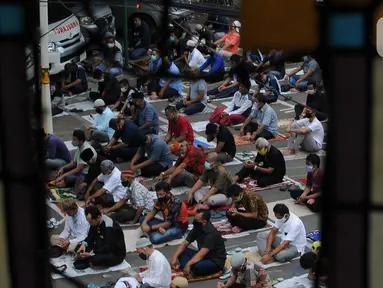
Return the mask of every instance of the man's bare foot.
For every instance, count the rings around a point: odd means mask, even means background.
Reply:
[[[242,230],[243,229],[237,226],[236,226],[232,228],[232,232],[235,233],[240,233]]]
[[[251,140],[251,136],[245,135],[246,136],[242,136],[241,139],[242,140],[246,141],[250,141]]]
[[[284,156],[287,156],[296,154],[296,151],[291,149],[286,149],[283,153]]]

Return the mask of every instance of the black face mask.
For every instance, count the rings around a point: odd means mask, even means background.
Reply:
[[[193,220],[193,226],[197,227],[201,227],[202,225],[203,224],[197,221],[198,220]]]
[[[95,109],[96,113],[101,114],[103,113],[103,110],[101,108],[97,108]]]
[[[213,51],[209,52],[210,57],[211,56],[214,56],[216,54],[214,53],[216,52]]]
[[[168,197],[166,196],[164,197],[158,198],[158,201],[162,203],[166,202],[168,199]]]
[[[306,118],[311,118],[313,116],[312,113],[308,112],[306,112],[305,115]]]
[[[146,261],[148,259],[147,255],[141,252],[141,254],[140,252],[138,256],[143,260]]]
[[[122,182],[122,185],[125,187],[130,187],[131,185],[131,183],[127,181],[126,182]]]

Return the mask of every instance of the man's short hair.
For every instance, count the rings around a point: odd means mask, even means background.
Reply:
[[[304,254],[300,257],[300,266],[304,269],[309,269],[314,268],[317,260],[317,255],[313,252],[308,252]]]
[[[96,79],[101,79],[103,74],[103,71],[99,69],[96,69],[93,73],[93,78]]]
[[[210,135],[212,135],[216,133],[218,126],[214,123],[208,123],[206,127],[205,134],[209,136]]]
[[[95,206],[88,206],[90,207],[86,207],[84,213],[85,211],[85,216],[90,215],[91,217],[91,219],[97,219],[98,217],[102,215],[100,210]]]
[[[202,214],[202,219],[207,221],[211,221],[210,220],[211,215],[209,210],[201,208],[202,209],[197,209],[196,214]]]
[[[266,139],[262,137],[258,138],[255,142],[255,146],[257,150],[258,149],[266,148],[270,147],[270,144],[267,139]]]
[[[228,197],[237,197],[240,193],[244,191],[244,189],[240,186],[237,184],[233,184],[229,186],[228,189],[227,193]]]
[[[121,79],[119,82],[120,86],[121,85],[127,86],[125,85],[130,86],[129,81],[128,79],[124,78],[125,79]]]
[[[115,167],[114,163],[110,160],[105,160],[101,162],[100,168],[101,172],[106,172],[113,171],[113,170]]]
[[[313,153],[309,154],[306,158],[306,161],[311,163],[312,165],[316,165],[318,168],[320,165],[320,158],[317,154]]]
[[[264,103],[267,103],[268,99],[267,98],[263,93],[259,93],[258,98],[257,96],[258,102]]]
[[[178,112],[177,111],[176,107],[171,105],[169,105],[165,108],[165,112],[174,113]]]
[[[64,199],[62,202],[62,207],[65,212],[77,209],[78,207],[78,206],[75,199],[70,198],[68,199]]]
[[[278,214],[283,216],[290,213],[289,210],[289,209],[285,204],[279,203],[274,206],[273,211],[276,214]]]
[[[171,188],[169,184],[170,183],[164,182],[166,181],[162,181],[158,183],[155,186],[155,191],[158,192],[162,190],[165,192],[170,192]]]
[[[117,131],[118,129],[118,124],[120,120],[116,118],[112,118],[109,122],[109,127],[114,130]]]
[[[77,129],[73,131],[73,135],[72,136],[77,138],[79,140],[85,142],[86,138],[85,136],[85,132],[84,131],[80,129]]]

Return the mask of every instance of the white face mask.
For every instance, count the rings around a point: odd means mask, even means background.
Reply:
[[[104,82],[104,78],[102,78],[97,81],[99,82]]]
[[[127,88],[121,88],[121,92],[123,92],[123,93],[127,91]]]
[[[275,223],[281,225],[284,224],[287,220],[287,214],[281,219],[276,219]]]
[[[307,90],[307,94],[311,95],[315,94],[315,90]]]
[[[111,48],[115,47],[115,43],[107,43],[107,47],[110,48]]]

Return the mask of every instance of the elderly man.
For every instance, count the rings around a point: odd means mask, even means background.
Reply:
[[[210,153],[206,159],[205,166],[205,170],[200,178],[191,189],[188,193],[188,202],[192,204],[193,200],[198,203],[202,203],[206,204],[210,206],[226,206],[232,203],[232,199],[227,197],[227,192],[229,187],[232,183],[231,177],[227,169],[218,162],[218,153]]]
[[[189,120],[185,117],[178,114],[176,107],[172,106],[167,106],[165,109],[165,115],[168,120],[168,132],[165,138],[165,143],[174,142],[181,142],[186,141],[192,145],[194,141],[194,132]]]
[[[65,225],[63,230],[60,235],[53,235],[51,238],[51,246],[50,252],[51,256],[55,258],[61,256],[65,251],[73,252],[77,245],[87,237],[89,229],[89,224],[85,218],[84,209],[79,207],[76,203],[75,199],[64,199],[62,203],[62,208],[65,214]]]
[[[230,279],[226,283],[218,282],[217,288],[228,288],[232,287],[239,288],[255,287],[270,288],[272,287],[272,283],[269,276],[263,268],[252,261],[248,260],[243,253],[236,253],[231,256],[230,262],[232,269],[232,274]]]
[[[233,207],[228,210],[226,214],[227,218],[230,223],[232,227],[233,233],[238,233],[244,230],[250,230],[263,228],[266,226],[269,213],[268,208],[264,200],[258,193],[245,190],[238,185],[234,184],[229,187],[228,192],[228,197],[231,197],[233,202]],[[241,204],[246,211],[238,210]]]
[[[287,262],[303,253],[307,244],[305,227],[301,219],[297,216],[289,211],[289,208],[284,204],[276,204],[273,209],[276,220],[272,229],[270,232],[261,232],[257,234],[257,238],[256,240],[259,251],[262,257],[261,262],[264,264],[269,264],[275,260],[282,263]],[[280,236],[276,235],[279,230]]]
[[[100,210],[95,206],[85,208],[85,213],[86,219],[90,225],[90,229],[87,238],[79,244],[77,251],[78,257],[73,264],[75,269],[80,270],[84,270],[89,267],[97,269],[103,269],[117,265],[123,262],[126,255],[125,241],[123,232],[120,226],[109,217],[101,214]]]
[[[180,267],[183,271],[185,277],[188,278],[209,275],[222,271],[225,265],[226,257],[226,251],[224,241],[220,233],[216,229],[210,221],[210,213],[208,210],[200,209],[196,211],[193,223],[193,228],[186,238],[173,255],[170,262],[172,267],[175,268]],[[193,250],[187,247],[196,240],[198,245],[198,250]]]
[[[276,113],[271,106],[267,104],[268,100],[267,97],[260,93],[255,99],[256,104],[254,109],[252,113],[248,116],[240,130],[240,134],[244,140],[250,141],[250,140],[254,141],[261,137],[267,139],[271,139],[276,137],[278,130],[278,119]],[[256,122],[252,122],[254,118]]]
[[[203,172],[204,171],[205,157],[204,153],[193,145],[185,141],[181,143],[177,142],[172,143],[170,148],[172,154],[178,156],[178,158],[174,166],[170,168],[166,171],[160,174],[159,180],[164,180],[171,185],[171,187],[185,186],[189,187],[193,187],[196,182]]]
[[[309,55],[302,57],[303,62],[300,66],[294,69],[290,73],[286,73],[285,79],[289,79],[290,87],[294,90],[300,89],[301,90],[305,90],[309,84],[313,84],[320,85],[322,81],[322,72],[320,67],[316,60]],[[304,74],[302,77],[295,74],[300,71],[303,70]]]
[[[208,123],[206,127],[205,133],[207,136],[207,141],[210,142],[217,138],[217,144],[216,148],[206,148],[200,145],[198,147],[203,150],[205,154],[213,153],[214,152],[218,154],[218,161],[222,164],[232,161],[235,156],[236,152],[236,147],[234,138],[232,134],[228,128],[223,125],[218,125],[214,123]]]
[[[126,193],[124,197],[118,202],[110,208],[103,209],[103,214],[109,215],[112,219],[121,223],[133,224],[138,223],[142,223],[146,215],[152,211],[154,207],[154,202],[152,198],[152,193],[135,178],[136,175],[130,170],[122,171],[121,176],[121,182],[127,185]],[[127,204],[128,200],[130,200],[130,204]]]
[[[85,131],[76,129],[73,133],[72,138],[72,145],[77,148],[74,157],[70,163],[62,167],[58,171],[56,180],[56,184],[58,187],[73,186],[75,183],[77,178],[80,176],[85,177],[88,173],[89,167],[87,163],[80,158],[80,154],[86,149],[90,148],[96,154],[97,154],[93,147],[89,143],[85,141]]]
[[[305,118],[290,123],[286,129],[286,132],[291,134],[288,140],[288,148],[284,154],[287,155],[292,155],[296,153],[300,146],[304,151],[311,152],[316,152],[323,148],[322,147],[324,136],[324,131],[323,127],[321,123],[316,117],[315,111],[308,108],[305,108],[303,112],[305,116]]]
[[[245,178],[249,177],[257,181],[257,187],[264,187],[282,182],[284,177],[286,173],[286,167],[285,160],[282,153],[277,148],[273,146],[264,138],[258,138],[255,144],[257,151],[257,155],[254,161],[249,161],[245,162],[244,166],[236,175],[233,179],[234,183],[241,183]]]
[[[121,173],[119,169],[115,167],[112,161],[108,160],[104,160],[101,164],[100,169],[101,169],[101,173],[92,183],[88,188],[88,190],[85,195],[86,202],[86,206],[92,203],[106,207],[110,207],[121,200],[125,195],[125,189],[121,182]],[[97,190],[95,193],[91,194],[94,187],[97,182],[103,182],[103,187]]]
[[[114,114],[109,107],[106,106],[105,102],[101,99],[97,99],[94,103],[95,110],[97,114],[93,123],[87,130],[87,136],[88,140],[92,140],[92,146],[101,143],[109,142],[112,138],[114,133],[113,129],[109,127],[110,120],[115,118]]]
[[[165,182],[160,182],[155,185],[157,200],[155,203],[154,208],[146,217],[141,226],[142,231],[149,234],[150,241],[154,244],[159,244],[181,238],[185,233],[188,227],[188,215],[186,205],[178,198],[171,194],[169,184]],[[160,211],[163,214],[164,221],[154,218]]]
[[[158,134],[159,130],[159,120],[158,113],[156,109],[152,104],[145,101],[144,98],[144,94],[140,93],[133,93],[132,98],[136,108],[136,113],[133,119],[137,124],[140,130],[141,130],[146,134]]]
[[[171,154],[168,146],[164,140],[157,135],[146,135],[144,140],[141,144],[137,152],[133,158],[131,162],[131,168],[134,173],[139,169],[141,177],[154,177],[159,176],[160,173],[165,171],[173,166],[173,158]]]

